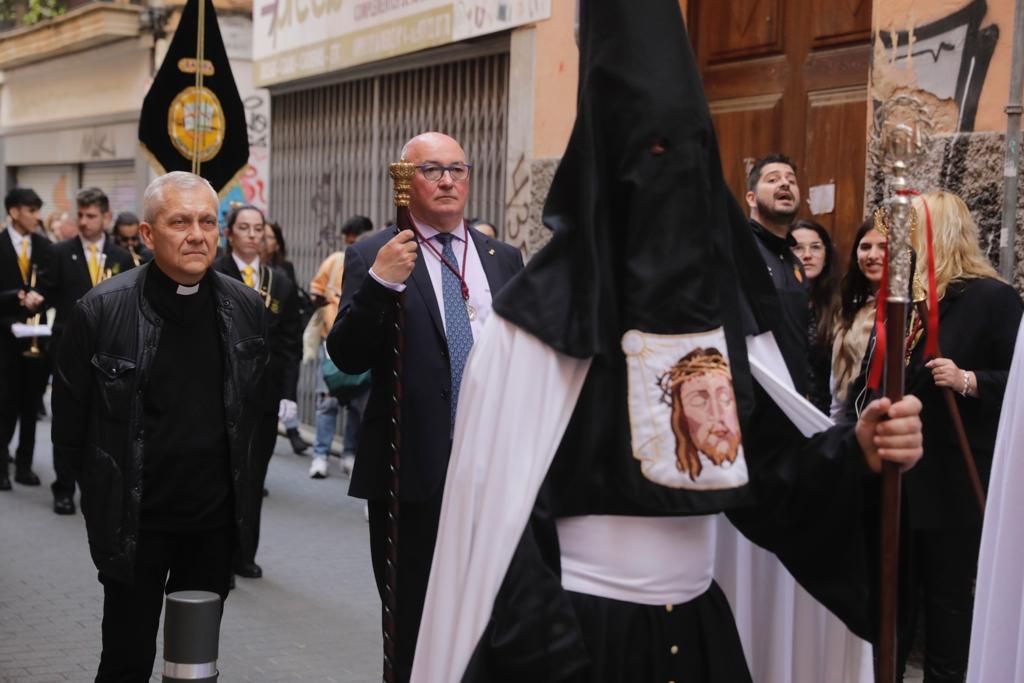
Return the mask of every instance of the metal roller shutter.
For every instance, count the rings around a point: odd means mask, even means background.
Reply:
[[[106,193],[110,201],[111,212],[115,218],[119,212],[126,211],[138,213],[135,194],[135,169],[134,162],[113,162],[111,163],[88,163],[83,165],[82,187],[98,187]]]
[[[450,134],[462,143],[473,168],[471,197],[467,207],[467,217],[480,216],[496,225],[503,225],[509,58],[506,52],[277,95],[272,98],[271,219],[281,222],[300,286],[306,287],[322,259],[340,247],[338,229],[347,218],[360,213],[369,217],[380,228],[394,216],[387,165],[398,158],[403,143],[419,132],[435,130]],[[309,423],[313,416],[315,368],[304,367],[299,393],[300,415]]]
[[[51,166],[24,166],[16,169],[16,186],[33,189],[43,200],[41,215],[45,217],[56,211],[73,213],[75,208],[75,195],[78,189],[78,168],[74,165],[55,165]]]

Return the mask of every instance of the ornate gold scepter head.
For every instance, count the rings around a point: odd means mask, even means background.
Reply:
[[[415,165],[410,162],[402,161],[389,164],[389,172],[394,184],[394,203],[397,209],[408,209],[410,201],[411,183],[416,171]],[[403,227],[400,223],[398,228],[402,229]]]

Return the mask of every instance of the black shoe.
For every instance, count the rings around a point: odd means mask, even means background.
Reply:
[[[57,496],[54,500],[54,512],[59,515],[73,515],[76,511],[76,507],[72,497],[68,496]]]
[[[267,488],[265,486],[262,490],[262,495],[263,497],[267,497],[269,496],[269,492]]]
[[[37,475],[29,469],[21,469],[16,471],[14,478],[14,481],[22,485],[29,486],[39,486],[41,482]]]
[[[263,574],[262,569],[259,565],[253,562],[253,563],[237,564],[233,573],[244,578],[249,578],[253,579],[257,578],[261,578]]]
[[[287,430],[286,434],[291,444],[293,451],[296,455],[304,455],[304,451],[309,448],[310,444],[303,439],[296,428],[292,428]]]
[[[0,491],[5,491],[13,489],[9,477],[8,473],[6,470],[6,466],[0,468]]]

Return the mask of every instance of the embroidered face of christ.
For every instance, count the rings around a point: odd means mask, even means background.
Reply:
[[[741,441],[740,430],[729,368],[726,360],[717,349],[696,349],[685,356],[661,378],[661,383],[671,400],[671,411],[672,428],[676,438],[677,468],[687,474],[695,482],[703,467],[697,452],[703,453],[716,467],[735,462]]]

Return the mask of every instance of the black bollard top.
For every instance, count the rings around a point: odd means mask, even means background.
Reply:
[[[222,611],[222,600],[216,593],[204,591],[180,591],[168,595],[166,599],[164,630],[164,661],[180,664],[203,664],[218,660],[219,628]]]

